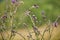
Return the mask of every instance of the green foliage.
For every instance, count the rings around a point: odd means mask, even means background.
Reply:
[[[58,16],[60,16],[60,0],[23,0],[24,2],[24,4],[20,5],[22,6],[19,6],[16,14],[14,19],[15,21],[14,22],[17,26],[21,27],[23,25],[20,25],[24,23],[23,22],[29,23],[28,24],[30,27],[32,25],[30,20],[28,16],[27,18],[25,15],[25,11],[29,9],[32,11],[32,14],[37,15],[35,16],[39,19],[36,20],[43,22],[41,23],[45,23],[43,19],[42,20],[41,11],[44,10],[45,11],[45,15],[48,17],[45,19],[50,19],[53,23],[57,17]],[[2,14],[3,16],[4,11],[5,13],[6,7],[6,1],[4,0],[3,0],[1,4],[0,2],[0,18]],[[36,9],[32,8],[34,9],[30,9],[34,4],[36,4],[40,7]],[[10,4],[11,1],[9,0],[9,3],[8,1],[9,4],[7,4],[8,6]],[[37,23],[37,25],[41,25],[39,24]],[[9,23],[8,21],[7,26]],[[11,9],[12,9],[12,8],[11,7]],[[8,10],[9,10],[9,9],[8,8]],[[8,12],[8,14],[9,14],[9,13]],[[19,23],[20,23],[20,24],[19,25]]]

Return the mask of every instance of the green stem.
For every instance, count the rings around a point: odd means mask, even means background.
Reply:
[[[32,22],[33,26],[36,26],[30,14],[29,16]],[[35,32],[36,40],[39,40],[38,36]],[[35,31],[35,30],[34,29],[34,31]]]
[[[24,40],[26,40],[24,36],[17,32],[15,33],[19,34]]]

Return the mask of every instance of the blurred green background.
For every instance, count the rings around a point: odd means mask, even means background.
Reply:
[[[15,26],[17,26],[17,28],[23,28],[23,23],[27,23],[30,27],[32,25],[31,21],[29,17],[25,16],[25,11],[32,7],[32,5],[36,4],[39,5],[39,8],[35,9],[31,9],[32,13],[35,15],[37,15],[35,16],[39,19],[36,21],[39,21],[38,23],[35,23],[39,26],[40,26],[40,22],[40,20],[43,24],[44,22],[44,20],[42,18],[41,13],[43,9],[45,12],[46,17],[47,15],[47,19],[50,19],[53,23],[57,17],[58,16],[60,16],[60,0],[21,0],[25,3],[21,5],[20,5],[15,16],[14,21]],[[5,13],[6,8],[6,0],[0,0],[0,18],[2,14],[3,16],[4,11]],[[10,3],[12,1],[9,0],[8,3]],[[9,26],[9,22],[8,21],[7,26]],[[7,6],[8,5],[10,4],[7,4]],[[8,14],[9,14],[9,13],[8,12]]]

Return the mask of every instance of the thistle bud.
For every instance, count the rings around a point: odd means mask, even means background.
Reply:
[[[28,10],[24,13],[28,16],[29,16],[31,11],[29,10]]]
[[[1,18],[3,22],[7,22],[6,21],[7,16],[5,15],[4,14]]]
[[[16,3],[17,0],[11,0],[13,4]]]
[[[35,15],[34,15],[32,16],[33,20],[35,20],[36,22],[37,18]]]
[[[41,13],[43,19],[46,20],[45,12],[44,9]]]
[[[34,15],[31,17],[35,18],[37,16]]]
[[[11,31],[12,33],[16,33],[16,31],[12,29]]]
[[[54,27],[57,27],[58,25],[57,21],[56,23],[55,21],[53,24]]]
[[[31,7],[34,8],[38,8],[40,7],[36,4],[35,4]]]
[[[8,17],[5,15],[1,17],[3,18],[1,19],[6,19]]]

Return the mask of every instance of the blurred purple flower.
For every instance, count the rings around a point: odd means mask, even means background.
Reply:
[[[5,15],[1,17],[3,18],[1,19],[6,19],[8,17]]]
[[[11,0],[13,4],[18,0]]]
[[[41,15],[45,15],[45,11],[43,10],[42,9]]]
[[[58,25],[57,21],[56,23],[55,21],[53,24],[54,27],[57,27]]]

